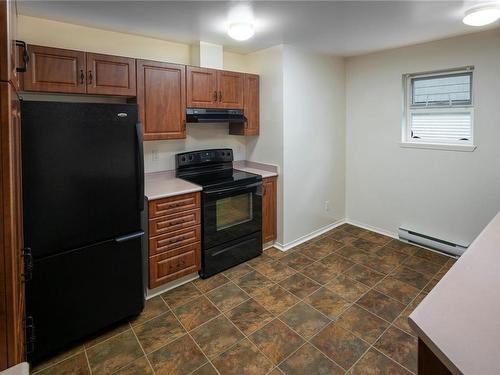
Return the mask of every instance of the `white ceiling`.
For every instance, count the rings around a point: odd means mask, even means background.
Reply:
[[[18,1],[21,14],[146,36],[185,43],[191,43],[201,40],[224,45],[225,50],[241,53],[247,53],[282,43],[292,44],[318,52],[347,56],[423,42],[483,30],[464,25],[461,21],[465,10],[478,2],[448,1],[255,1],[251,2],[256,24],[256,35],[248,41],[238,42],[232,40],[224,33],[229,11],[238,2],[232,1]],[[488,28],[500,27],[499,20]]]

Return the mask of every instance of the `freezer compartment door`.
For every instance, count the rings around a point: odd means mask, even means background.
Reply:
[[[35,260],[32,279],[26,286],[27,317],[32,317],[35,328],[36,339],[33,352],[29,359],[36,362],[112,324],[140,313],[144,305],[144,297],[142,271],[143,260],[141,250],[142,231],[114,240],[104,242],[41,259]]]

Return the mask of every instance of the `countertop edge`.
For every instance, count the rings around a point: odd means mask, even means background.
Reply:
[[[500,334],[500,325],[486,326],[482,321],[491,321],[491,316],[495,316],[500,307],[491,306],[488,298],[484,298],[485,302],[478,305],[476,300],[481,299],[483,291],[487,295],[498,295],[494,291],[494,286],[500,284],[500,278],[498,274],[499,266],[498,262],[493,261],[497,256],[500,249],[500,211],[493,218],[472,243],[466,251],[423,301],[418,305],[408,318],[408,323],[418,336],[450,371],[455,374],[461,374],[490,373],[491,369],[498,369],[497,352],[494,348],[500,347],[499,341],[495,341]],[[475,345],[473,351],[469,351],[463,340],[470,345]],[[470,324],[464,327],[463,322],[470,320]],[[462,334],[457,336],[454,332],[459,332],[462,328]],[[481,349],[479,343],[483,343],[486,349]]]
[[[459,375],[463,374],[453,363],[438,347],[425,333],[416,323],[410,316],[407,318],[410,326],[412,330],[416,333],[418,338],[424,342],[425,344],[434,354],[448,369],[448,370],[454,374]]]
[[[186,189],[181,191],[170,192],[162,194],[150,195],[145,195],[148,200],[148,201],[160,199],[185,194],[193,193],[202,191],[202,188],[198,186],[199,187],[194,187],[190,189]]]

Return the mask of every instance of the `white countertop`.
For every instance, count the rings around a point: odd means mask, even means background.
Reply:
[[[500,374],[500,214],[499,212],[455,264],[409,317],[410,325],[422,340],[449,369],[453,374],[489,375]]]
[[[255,162],[243,160],[244,161],[235,161],[233,164],[233,168],[239,170],[260,175],[264,178],[273,177],[278,176],[278,167],[274,165]]]
[[[161,171],[163,172],[147,173],[145,175],[145,194],[148,198],[150,200],[158,199],[183,194],[201,191],[203,189],[199,186],[179,178],[176,178],[174,171]]]
[[[177,195],[201,191],[202,187],[179,178],[176,178],[173,170],[164,171],[145,174],[145,194],[149,200],[164,198]],[[273,165],[266,164],[247,161],[235,161],[232,168],[260,175],[264,178],[276,176],[278,175],[278,167]]]

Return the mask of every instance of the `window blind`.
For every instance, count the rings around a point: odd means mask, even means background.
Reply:
[[[411,113],[410,132],[411,139],[441,143],[468,143],[472,138],[472,116],[471,112],[440,112],[418,113]]]

